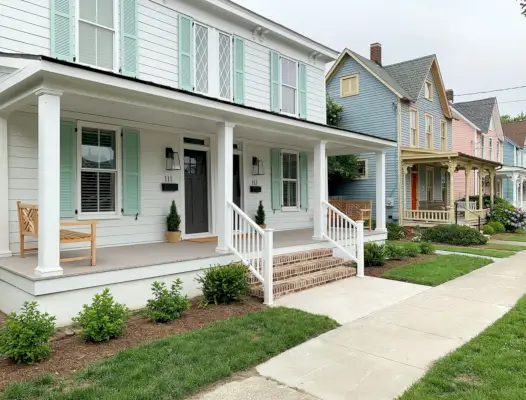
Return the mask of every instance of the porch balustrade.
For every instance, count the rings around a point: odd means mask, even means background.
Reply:
[[[404,219],[407,220],[429,222],[450,222],[450,217],[451,215],[450,211],[436,210],[404,210]]]

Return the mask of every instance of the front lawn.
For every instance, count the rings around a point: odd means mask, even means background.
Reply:
[[[526,233],[502,233],[500,234],[492,235],[491,238],[493,240],[512,241],[517,242],[526,242]]]
[[[237,371],[249,368],[305,341],[337,327],[337,323],[328,317],[313,315],[297,310],[282,308],[271,308],[218,322],[199,329],[172,336],[120,352],[116,356],[90,366],[61,380],[48,375],[30,382],[13,384],[0,393],[0,400],[30,399],[77,399],[92,400],[109,399],[113,400],[136,399],[148,400],[169,399],[181,399],[197,390]]]
[[[434,365],[422,379],[415,383],[399,400],[432,400],[436,399],[459,400],[520,400],[525,398],[526,388],[526,327],[526,295],[517,304],[514,308],[498,321],[462,347],[438,361]]]
[[[389,270],[382,275],[383,278],[430,286],[436,286],[466,274],[493,262],[489,259],[460,255],[440,255],[431,259],[417,262],[409,263],[403,266]]]
[[[441,245],[438,244],[434,246],[438,250],[461,253],[471,254],[490,257],[499,258],[505,258],[516,254],[516,251],[500,250],[488,248],[486,246],[468,247],[461,246]]]

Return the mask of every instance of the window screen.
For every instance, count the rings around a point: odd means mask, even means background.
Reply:
[[[282,90],[282,111],[286,113],[292,114],[296,114],[297,94],[297,84],[298,67],[296,62],[285,58],[281,58]]]

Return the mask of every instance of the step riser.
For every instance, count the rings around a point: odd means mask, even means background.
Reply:
[[[285,265],[293,264],[301,262],[312,261],[325,258],[332,257],[332,249],[316,249],[318,250],[313,250],[281,255],[274,257],[273,262],[274,267]]]

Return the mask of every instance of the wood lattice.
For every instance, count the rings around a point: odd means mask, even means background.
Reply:
[[[17,203],[18,209],[20,229],[24,235],[33,236],[38,236],[38,206],[29,204],[22,204],[19,200]]]

